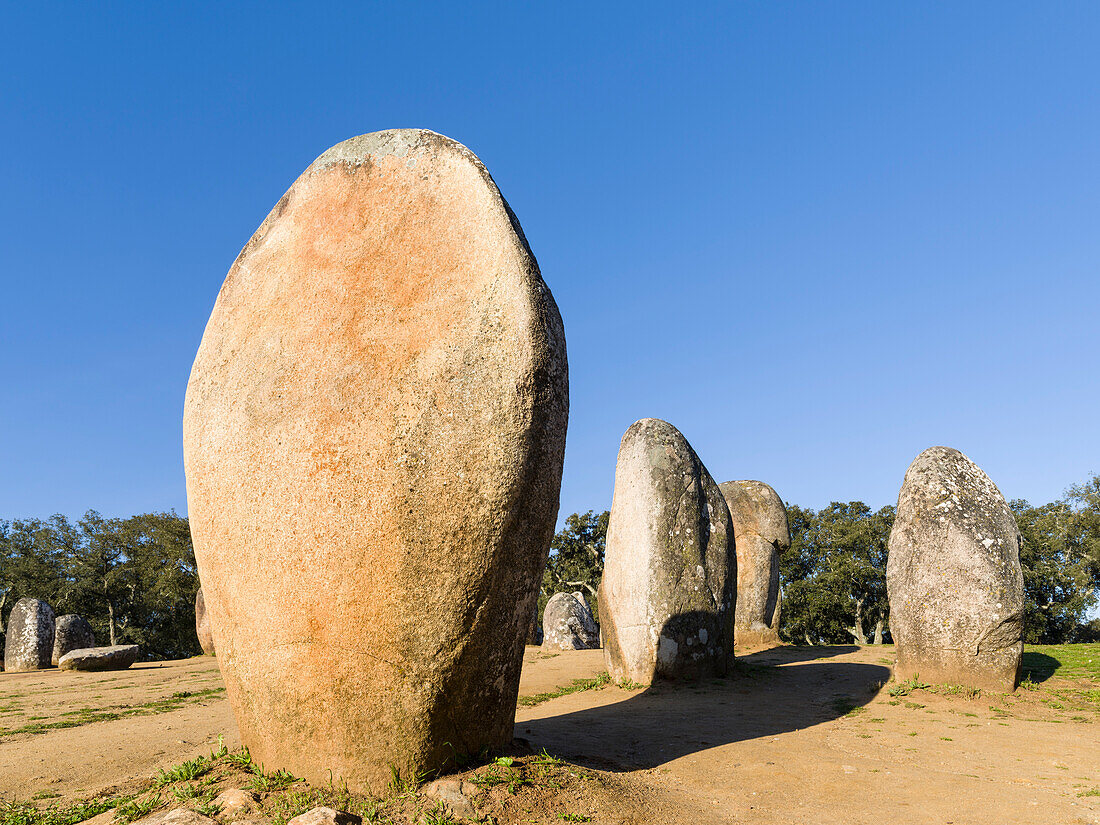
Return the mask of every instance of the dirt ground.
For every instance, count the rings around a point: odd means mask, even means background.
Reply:
[[[652,816],[625,815],[609,821],[752,823],[919,823],[989,825],[1016,823],[1100,824],[1100,717],[1096,703],[1068,704],[1058,689],[1099,689],[1054,676],[1035,690],[1000,696],[914,690],[907,695],[891,695],[892,647],[851,647],[788,647],[740,656],[737,672],[727,679],[630,691],[607,684],[517,708],[518,746],[612,774],[626,812],[643,799]],[[63,801],[130,787],[160,770],[209,752],[221,740],[232,749],[240,743],[213,658],[138,665],[127,671],[97,674],[52,671],[0,675],[0,799],[27,799],[39,793]],[[603,672],[602,650],[548,653],[532,647],[525,654],[521,698],[547,693]],[[585,799],[572,788],[571,808],[584,809]],[[606,811],[606,799],[591,809]]]

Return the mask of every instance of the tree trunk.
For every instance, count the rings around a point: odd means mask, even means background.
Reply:
[[[812,646],[815,644],[811,639],[808,633],[809,632],[804,632],[804,637],[806,644]]]
[[[883,644],[884,617],[880,614],[876,623],[874,633],[874,644],[879,645]]]
[[[115,646],[117,644],[116,633],[116,625],[113,605],[110,599],[107,599],[109,634],[109,641],[111,646]]]
[[[862,608],[865,600],[861,598],[856,601],[856,606],[854,620],[854,626],[848,629],[848,631],[859,645],[867,645],[867,638],[862,626]]]

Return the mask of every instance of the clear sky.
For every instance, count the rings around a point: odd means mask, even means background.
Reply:
[[[356,134],[396,127],[428,127],[465,143],[483,159],[518,216],[565,319],[571,374],[571,411],[561,513],[610,507],[618,440],[634,419],[660,416],[682,429],[715,477],[767,480],[789,501],[816,508],[838,499],[892,504],[909,461],[934,443],[958,447],[985,469],[1008,497],[1046,502],[1100,468],[1100,272],[1100,5],[1093,3],[743,3],[347,4],[6,3],[0,33],[0,517],[186,509],[180,416],[190,365],[222,279],[236,254],[292,181],[327,147]]]

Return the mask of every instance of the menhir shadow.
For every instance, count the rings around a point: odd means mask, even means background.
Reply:
[[[888,667],[861,663],[813,661],[805,649],[772,649],[766,663],[747,655],[727,678],[656,683],[651,687],[622,699],[620,692],[598,691],[583,693],[534,709],[548,715],[516,722],[516,733],[534,749],[594,767],[616,770],[632,770],[656,767],[680,757],[730,743],[778,735],[834,720],[872,699],[891,676]],[[580,702],[599,703],[581,710],[551,715],[563,702],[574,705]]]
[[[862,648],[856,645],[781,645],[781,646],[759,650],[736,658],[738,663],[751,665],[764,664],[782,664],[820,660],[857,652]]]
[[[1061,665],[1060,661],[1046,654],[1033,651],[1025,651],[1022,655],[1020,671],[1021,680],[1029,679],[1034,682],[1043,682],[1052,677]]]

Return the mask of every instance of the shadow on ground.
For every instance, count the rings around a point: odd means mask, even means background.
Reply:
[[[786,645],[780,647],[772,648],[737,656],[737,662],[743,664],[787,664],[826,659],[857,652],[862,649],[856,645],[825,645],[803,646]]]
[[[1062,664],[1057,659],[1046,654],[1029,651],[1025,651],[1022,656],[1021,663],[1021,680],[1029,678],[1034,682],[1043,682],[1050,678]]]
[[[850,661],[823,661],[861,650],[857,646],[784,647],[739,657],[735,672],[724,679],[705,679],[697,682],[661,683],[631,695],[607,691],[586,692],[547,704],[534,711],[546,715],[516,723],[516,736],[525,739],[533,749],[597,768],[621,770],[650,769],[681,757],[734,742],[780,735],[834,720],[872,699],[891,677],[889,667]],[[554,714],[556,710],[593,702],[597,705]]]

